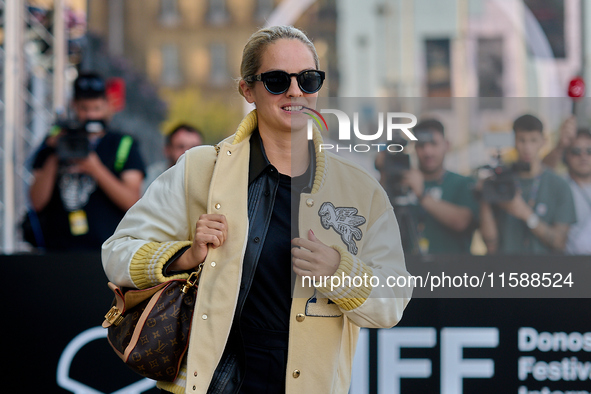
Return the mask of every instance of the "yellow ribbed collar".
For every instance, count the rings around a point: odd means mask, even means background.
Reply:
[[[313,142],[315,147],[316,167],[313,185],[311,193],[314,194],[323,186],[327,170],[326,155],[319,148],[323,141],[321,134],[315,125],[313,125]],[[241,122],[237,129],[231,144],[234,145],[239,143],[249,138],[253,131],[257,128],[258,124],[257,110],[255,109],[245,116],[245,117]]]

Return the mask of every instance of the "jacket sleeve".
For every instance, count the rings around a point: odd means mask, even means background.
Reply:
[[[185,186],[185,158],[183,155],[178,163],[160,176],[148,189],[145,194],[134,206],[130,208],[118,226],[115,232],[102,246],[102,261],[105,272],[109,280],[120,286],[140,288],[146,288],[161,282],[186,275],[163,276],[163,268],[167,261],[179,251],[192,243],[193,226],[189,226]]]
[[[397,324],[401,319],[403,312],[411,297],[413,287],[408,285],[408,278],[409,274],[406,269],[398,224],[392,208],[388,203],[388,207],[368,229],[365,235],[366,241],[358,256],[353,255],[341,246],[333,246],[341,255],[341,262],[337,270],[330,279],[322,283],[326,286],[316,288],[322,293],[338,305],[345,315],[360,327],[379,328],[388,328]],[[400,287],[396,284],[405,285]]]

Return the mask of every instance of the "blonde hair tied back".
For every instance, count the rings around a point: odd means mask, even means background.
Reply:
[[[280,39],[297,39],[309,48],[313,56],[316,68],[319,69],[319,59],[315,48],[313,44],[304,32],[292,26],[274,26],[263,28],[252,34],[244,48],[240,68],[241,80],[248,76],[255,75],[260,66],[262,56],[268,45]],[[238,91],[244,97],[242,90],[238,84]],[[250,86],[252,83],[246,83]]]

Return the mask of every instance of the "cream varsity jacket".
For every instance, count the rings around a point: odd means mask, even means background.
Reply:
[[[397,221],[386,194],[375,179],[359,167],[331,154],[317,150],[322,141],[320,134],[315,130],[316,168],[313,188],[309,194],[302,194],[299,210],[299,233],[304,239],[309,229],[324,243],[338,250],[342,256],[340,266],[333,276],[342,279],[340,285],[336,279],[310,285],[310,281],[297,276],[291,310],[290,335],[286,376],[286,393],[346,394],[349,388],[353,357],[360,327],[389,328],[399,323],[413,289],[388,286],[388,277],[407,276]],[[228,238],[222,247],[209,250],[202,272],[186,360],[176,381],[172,383],[159,382],[158,386],[174,393],[206,393],[214,372],[220,360],[228,338],[237,301],[248,232],[247,201],[250,135],[257,126],[256,109],[242,121],[235,134],[213,148],[204,146],[191,149],[175,165],[154,182],[142,199],[129,210],[114,234],[102,246],[102,259],[107,278],[118,285],[145,288],[172,278],[162,273],[163,266],[181,248],[191,244],[197,220],[202,213],[219,213],[225,215],[228,223]]]

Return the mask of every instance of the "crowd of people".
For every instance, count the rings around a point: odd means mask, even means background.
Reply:
[[[238,125],[237,132],[215,146],[201,146],[204,136],[193,126],[181,124],[166,136],[165,160],[146,168],[135,139],[110,128],[111,114],[104,80],[94,73],[81,74],[74,83],[73,107],[77,123],[55,126],[35,154],[30,197],[32,212],[22,227],[27,241],[51,251],[76,250],[102,250],[103,266],[110,281],[124,287],[147,288],[173,278],[185,278],[196,269],[203,272],[188,353],[174,382],[158,382],[162,392],[181,392],[190,386],[196,392],[253,393],[346,392],[349,387],[354,351],[360,327],[386,328],[399,323],[413,288],[347,284],[306,286],[302,278],[371,277],[381,279],[407,276],[404,254],[470,254],[475,232],[478,228],[489,253],[547,253],[590,254],[591,216],[591,132],[578,128],[574,119],[565,120],[555,148],[542,160],[540,153],[546,141],[542,121],[530,114],[518,117],[513,124],[517,162],[510,167],[499,162],[486,179],[474,179],[447,170],[444,163],[450,148],[444,125],[436,119],[425,119],[413,128],[418,168],[411,168],[407,153],[380,152],[375,163],[381,175],[380,184],[368,172],[345,159],[318,149],[324,140],[317,129],[308,141],[308,118],[297,109],[314,107],[325,77],[312,42],[299,30],[286,25],[256,31],[244,48],[239,93],[256,108]],[[552,170],[562,159],[569,172],[564,178]]]
[[[399,188],[388,187],[388,183],[394,179],[387,167],[387,152],[382,152],[376,160],[376,167],[380,171],[382,183],[386,190],[397,190],[389,194],[400,223],[406,252],[411,254],[470,253],[475,230],[479,230],[488,254],[591,254],[591,151],[591,131],[586,128],[578,128],[575,117],[568,118],[562,125],[557,145],[542,159],[541,152],[546,142],[543,124],[537,117],[526,113],[513,121],[514,146],[518,160],[510,166],[499,163],[491,168],[487,178],[481,179],[462,176],[446,169],[444,162],[451,144],[446,140],[442,123],[434,119],[425,119],[413,129],[420,136],[415,145],[418,168],[401,171]],[[568,172],[563,177],[554,170],[562,160]]]
[[[528,114],[517,118],[513,125],[517,163],[511,168],[503,165],[504,181],[473,179],[445,169],[445,158],[450,149],[443,124],[435,119],[424,119],[412,130],[421,136],[414,146],[418,167],[399,171],[398,176],[393,176],[385,150],[376,157],[376,164],[381,176],[380,182],[389,194],[397,215],[406,254],[471,253],[475,230],[479,230],[488,254],[546,253],[591,254],[591,162],[591,130],[577,127],[576,117],[567,118],[561,126],[557,145],[542,159],[540,153],[546,142],[543,124],[537,117]],[[34,181],[30,188],[31,210],[23,227],[25,239],[33,245],[50,250],[99,250],[102,244],[113,232],[125,213],[140,197],[157,177],[175,164],[184,151],[203,143],[204,136],[195,126],[181,123],[165,136],[164,159],[145,168],[136,140],[109,127],[111,115],[103,78],[96,73],[83,73],[75,81],[72,107],[79,127],[85,127],[90,147],[88,151],[76,152],[76,139],[65,134],[76,134],[67,127],[54,127],[36,153],[33,163]],[[568,173],[560,177],[554,171],[562,162]],[[497,196],[502,191],[506,196]]]

